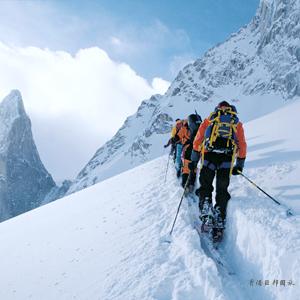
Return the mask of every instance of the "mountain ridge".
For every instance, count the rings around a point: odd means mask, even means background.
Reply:
[[[172,125],[176,118],[185,118],[196,109],[204,118],[220,100],[229,100],[236,104],[243,120],[248,121],[278,108],[285,104],[287,100],[300,98],[300,45],[297,33],[300,29],[300,14],[296,14],[299,6],[295,0],[261,0],[256,13],[250,23],[231,35],[224,43],[220,43],[206,52],[203,57],[182,68],[164,96],[153,96],[148,100],[143,101],[135,114],[127,118],[123,125],[113,138],[97,150],[92,158],[81,171],[69,189],[68,193],[74,192],[161,155],[163,151],[161,147],[166,141]]]

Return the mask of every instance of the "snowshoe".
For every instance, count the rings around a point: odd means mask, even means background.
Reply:
[[[210,232],[213,226],[213,218],[214,220],[212,209],[212,204],[207,200],[209,199],[205,199],[204,202],[203,207],[201,210],[200,215],[200,219],[202,223],[201,227],[201,231],[204,232]]]
[[[223,236],[223,232],[225,228],[225,222],[222,218],[221,216],[219,207],[216,207],[214,210],[214,219],[212,232],[212,236],[213,242],[219,242],[221,241]]]
[[[218,243],[221,242],[222,238],[223,238],[223,234],[224,228],[217,228],[213,227],[212,230],[212,239],[214,243]]]
[[[203,215],[205,216],[201,216],[200,218],[202,222],[201,227],[201,232],[204,233],[209,233],[213,227],[213,217],[210,215]]]

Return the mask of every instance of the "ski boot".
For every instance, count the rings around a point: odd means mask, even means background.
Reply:
[[[202,223],[201,227],[201,231],[206,233],[210,232],[213,226],[213,220],[212,203],[210,202],[210,198],[205,198],[204,201],[203,206],[201,210],[200,217],[200,219]]]
[[[221,242],[221,241],[223,237],[223,232],[225,228],[225,221],[222,219],[219,206],[214,209],[214,217],[212,231],[212,239],[214,243],[216,243]]]

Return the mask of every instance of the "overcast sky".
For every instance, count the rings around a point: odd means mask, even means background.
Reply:
[[[135,112],[140,102],[155,93],[164,93],[169,84],[184,65],[201,56],[207,49],[224,40],[231,34],[250,21],[258,5],[259,0],[190,0],[185,2],[178,0],[161,1],[157,0],[87,1],[9,1],[1,0],[0,5],[0,97],[3,98],[12,89],[19,89],[23,96],[25,107],[32,121],[34,137],[43,162],[55,179],[74,178],[99,147],[115,133],[128,115]]]

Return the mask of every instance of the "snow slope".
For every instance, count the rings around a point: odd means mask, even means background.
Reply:
[[[0,263],[2,273],[0,283],[0,299],[108,299],[155,299],[159,300],[174,299],[190,300],[207,299],[299,299],[300,259],[300,186],[297,182],[300,174],[300,141],[288,130],[293,123],[296,133],[298,129],[297,114],[300,108],[300,101],[296,101],[277,111],[245,125],[249,143],[249,150],[245,173],[280,201],[293,207],[296,216],[287,217],[284,209],[267,198],[239,176],[233,177],[230,189],[233,198],[229,201],[226,235],[218,252],[234,276],[222,271],[200,246],[199,237],[191,225],[190,212],[198,207],[196,202],[191,209],[185,199],[174,232],[173,243],[167,244],[162,242],[172,223],[182,191],[172,167],[169,171],[166,185],[164,179],[167,157],[164,156],[71,195],[0,224],[0,256],[4,258]],[[279,285],[284,279],[286,286]],[[264,286],[267,279],[270,286]]]
[[[188,223],[188,218],[184,214],[180,215],[175,233],[174,245],[160,243],[160,236],[168,231],[177,206],[181,190],[174,182],[175,178],[167,186],[162,184],[164,175],[161,167],[165,165],[165,158],[160,158],[82,191],[0,224],[1,256],[6,258],[0,262],[1,270],[5,270],[5,276],[1,276],[0,285],[0,299],[127,299],[226,299],[215,265],[200,249],[197,236]]]
[[[294,209],[298,213],[300,213],[300,208],[297,202],[300,197],[299,172],[300,168],[300,145],[299,132],[300,128],[299,124],[300,98],[290,103],[284,107],[270,114],[250,122],[245,125],[245,131],[248,141],[248,158],[246,164],[248,174],[253,177],[264,186],[268,187],[269,192],[281,200],[286,204]]]
[[[300,277],[300,187],[299,183],[300,169],[300,158],[299,121],[300,101],[298,100],[270,114],[246,124],[245,131],[248,138],[248,157],[244,173],[283,204],[293,209],[295,217],[287,218],[284,207],[279,206],[239,176],[233,178],[231,187],[233,198],[229,205],[227,233],[224,243],[224,250],[226,255],[230,255],[233,267],[243,266],[243,270],[240,274],[244,280],[254,279],[253,298],[258,297],[264,291],[263,299],[300,299],[299,281]],[[280,286],[280,280],[285,280],[286,285],[291,281],[296,286]],[[263,287],[255,284],[257,280],[263,280]],[[269,287],[264,286],[266,279],[271,283]],[[278,285],[276,288],[276,280],[278,280]]]

